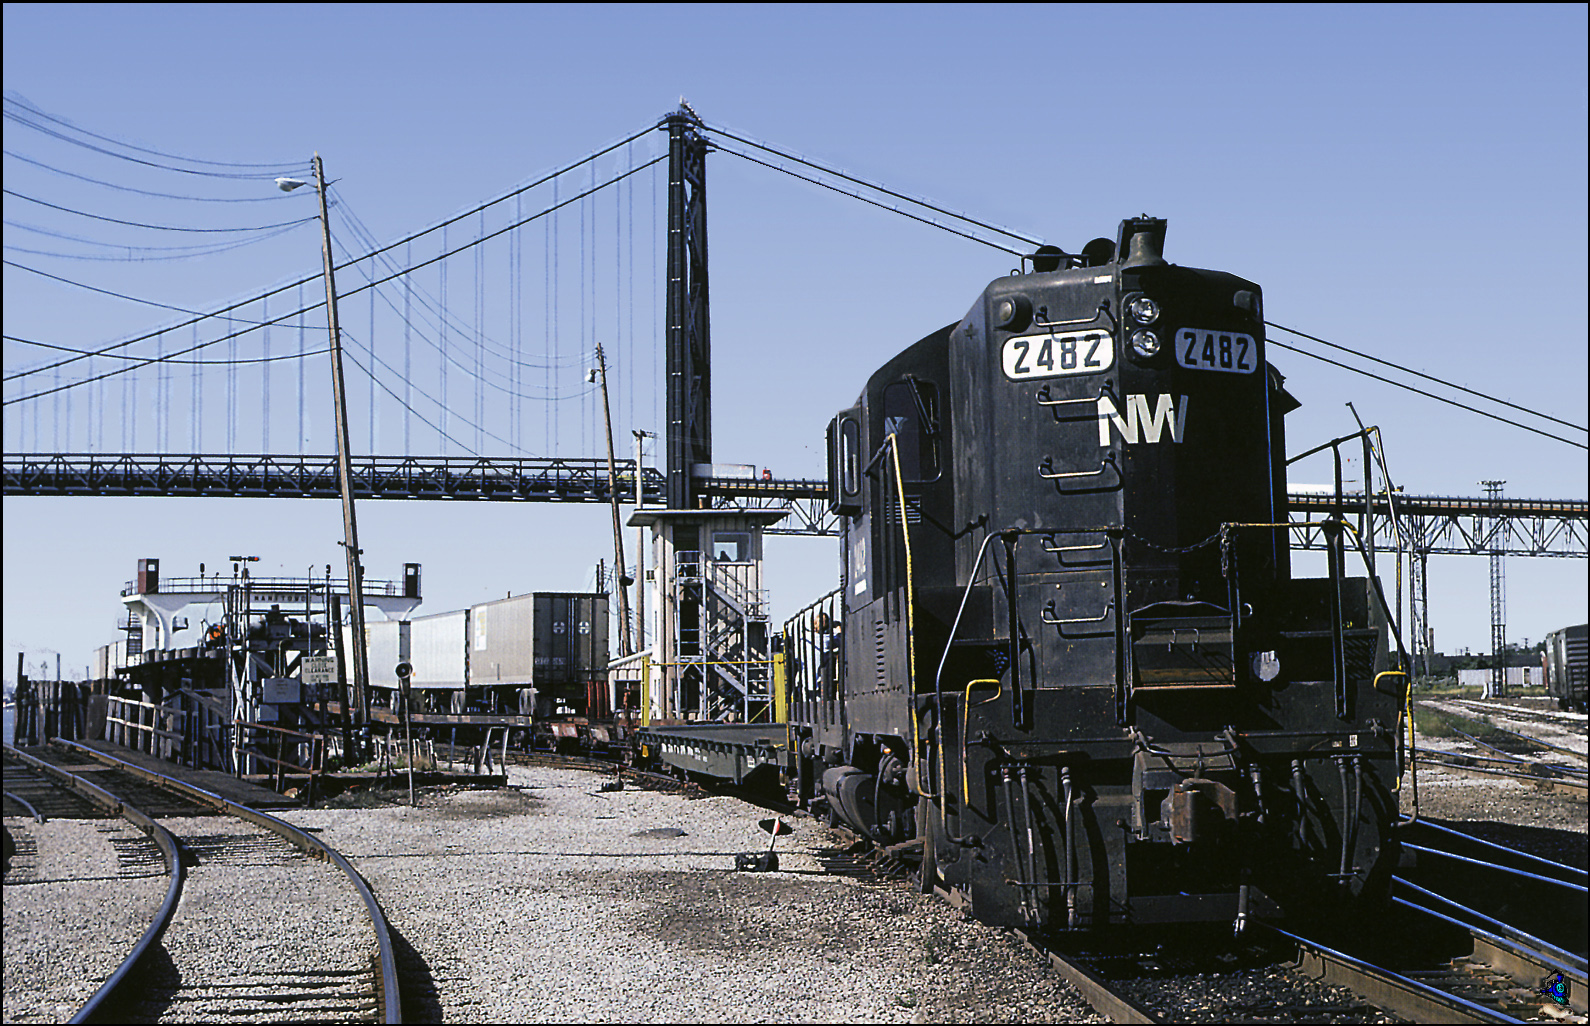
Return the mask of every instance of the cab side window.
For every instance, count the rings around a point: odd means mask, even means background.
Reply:
[[[933,384],[912,379],[886,385],[883,394],[884,435],[893,434],[897,440],[902,478],[907,482],[925,482],[938,479],[941,471],[937,404],[937,390]]]

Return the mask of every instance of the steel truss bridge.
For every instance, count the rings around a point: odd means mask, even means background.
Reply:
[[[4,495],[76,496],[340,498],[335,456],[242,455],[5,454]],[[1344,495],[1339,509],[1379,551],[1390,551],[1401,548],[1416,555],[1491,555],[1586,558],[1590,502],[1507,498],[1404,496],[1365,501],[1361,495]],[[607,503],[611,500],[605,459],[369,456],[352,458],[355,498],[463,501]],[[790,517],[767,533],[797,535],[836,534],[838,521],[826,510],[827,486],[822,480],[709,478],[693,480],[694,492],[713,509],[789,509]],[[1290,494],[1289,517],[1299,528],[1293,532],[1293,547],[1306,550],[1325,549],[1325,525],[1338,508],[1334,495]],[[667,477],[656,468],[641,468],[641,500],[644,505],[662,505],[667,499]],[[634,460],[618,460],[615,478],[620,502],[635,501]]]
[[[1398,549],[1400,528],[1402,550],[1419,555],[1446,554],[1586,558],[1590,553],[1587,543],[1587,523],[1590,519],[1590,501],[1411,496],[1396,494],[1388,501],[1383,494],[1366,504],[1362,495],[1343,496],[1341,513],[1361,525],[1360,532],[1379,552]],[[1337,507],[1333,495],[1289,495],[1289,517],[1294,523],[1307,524],[1294,532],[1294,548],[1325,550],[1324,522],[1332,518]]]

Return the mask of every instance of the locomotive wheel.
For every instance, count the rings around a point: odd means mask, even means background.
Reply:
[[[936,852],[934,840],[937,806],[927,797],[919,796],[916,813],[917,831],[923,842],[923,847],[919,883],[920,894],[932,894],[937,882]]]

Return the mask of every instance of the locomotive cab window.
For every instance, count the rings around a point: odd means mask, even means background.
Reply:
[[[896,436],[902,477],[906,482],[924,482],[936,480],[940,473],[937,412],[937,391],[935,385],[913,379],[888,384],[883,392],[884,433]]]
[[[847,495],[860,494],[860,425],[855,419],[846,419],[841,423],[840,442],[840,472],[843,491]]]
[[[860,408],[843,412],[830,423],[827,435],[828,459],[829,508],[832,513],[854,516],[861,513],[862,444],[860,422]]]

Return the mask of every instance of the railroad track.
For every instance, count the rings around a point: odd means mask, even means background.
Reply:
[[[16,808],[62,809],[84,800],[105,816],[118,816],[135,826],[147,840],[127,839],[116,847],[119,862],[157,866],[170,877],[164,900],[134,947],[71,1021],[401,1021],[395,963],[385,918],[368,887],[341,855],[292,825],[165,776],[67,742],[25,752],[6,747],[6,791],[15,782],[39,801],[18,792]],[[71,932],[74,923],[93,922],[100,913],[59,908],[50,915]],[[78,902],[114,904],[115,896],[77,890]],[[14,939],[21,945],[29,935],[51,932],[51,924],[41,922]],[[158,817],[130,803],[132,793],[159,810]],[[44,779],[74,799],[57,798],[39,787]]]
[[[708,786],[696,781],[640,769],[616,760],[584,755],[534,751],[530,752],[507,749],[506,760],[510,765],[582,770],[612,775],[614,779],[649,789],[684,793],[688,796],[703,796],[709,793]],[[435,748],[438,759],[449,758],[453,761],[466,761],[474,757],[475,749],[436,743]],[[500,752],[494,752],[493,758],[502,758]]]
[[[1387,1015],[1409,1022],[1511,1023],[1583,1017],[1586,988],[1583,958],[1490,917],[1490,930],[1438,914],[1434,924],[1419,903],[1397,898],[1396,931],[1387,934],[1388,923],[1377,922],[1375,942],[1360,936],[1337,945],[1256,920],[1246,941],[1232,940],[1228,931],[1148,932],[1108,950],[1027,931],[1013,931],[1020,941],[1072,985],[1092,1008],[1116,1023],[1150,1023],[1197,1021],[1384,1022]],[[841,827],[835,831],[852,841],[818,853],[820,862],[829,873],[915,884],[908,866]],[[969,907],[966,894],[939,886],[934,893],[956,908]],[[1560,972],[1564,980],[1561,1004],[1542,991],[1542,984]],[[1551,863],[1545,866],[1554,877],[1581,871]],[[1567,899],[1583,907],[1583,888]],[[1512,852],[1517,863],[1530,864],[1533,857]],[[1548,1004],[1559,1010],[1557,1016],[1543,1011]],[[1481,849],[1488,842],[1464,838]],[[1578,929],[1569,923],[1559,933]]]
[[[1416,752],[1417,761],[1460,772],[1522,780],[1583,799],[1590,791],[1590,775],[1582,737],[1583,723],[1563,723],[1563,714],[1458,699],[1424,705],[1443,720],[1453,716],[1455,711],[1484,713],[1488,740],[1460,729],[1448,722],[1448,730],[1482,754],[1455,752],[1423,747]],[[1562,737],[1551,740],[1496,725],[1492,720],[1509,717],[1555,728]]]
[[[1462,698],[1453,698],[1443,700],[1470,710],[1486,714],[1515,718],[1519,720],[1550,724],[1563,730],[1578,733],[1586,733],[1587,721],[1584,714],[1565,713],[1554,709],[1538,709],[1492,701],[1485,701]]]
[[[1572,773],[1558,766],[1503,757],[1493,757],[1420,749],[1416,757],[1418,761],[1461,772],[1504,777],[1537,784],[1573,796],[1583,798],[1590,794],[1590,783],[1584,775]]]
[[[1410,1022],[1513,1022],[1550,1019],[1540,1011],[1551,999],[1539,991],[1542,979],[1565,969],[1565,1014],[1583,1013],[1583,962],[1564,961],[1562,950],[1533,951],[1517,938],[1532,936],[1492,918],[1492,930],[1440,923],[1448,953],[1410,960],[1368,956],[1348,942],[1337,946],[1259,922],[1247,942],[1148,943],[1144,951],[1103,953],[1072,949],[1069,941],[1017,931],[1018,938],[1078,990],[1090,1005],[1113,1021],[1143,1023],[1183,1021],[1200,1014],[1231,1021],[1382,1022],[1388,1014]],[[878,849],[839,826],[841,842],[816,854],[829,874],[871,878],[901,886],[914,883],[915,863],[907,853]],[[615,767],[614,763],[575,756],[509,753],[510,763],[616,772],[623,780],[678,790],[682,785],[670,777]],[[1431,935],[1429,915],[1408,898],[1399,898],[1398,918],[1408,937]],[[969,905],[964,893],[939,887],[937,894],[956,908]],[[791,809],[761,799],[758,803],[787,815]]]
[[[1434,921],[1465,934],[1469,952],[1463,969],[1481,963],[1522,989],[1539,988],[1542,981],[1556,977],[1562,986],[1562,1007],[1582,1014],[1586,1013],[1587,957],[1590,941],[1586,904],[1590,875],[1583,869],[1542,858],[1432,822],[1422,821],[1401,829],[1403,851],[1413,857],[1394,879],[1394,902],[1428,924]]]

